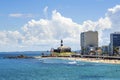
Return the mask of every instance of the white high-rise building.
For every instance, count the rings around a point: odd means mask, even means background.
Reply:
[[[89,51],[95,51],[98,46],[98,32],[96,31],[89,31],[81,33],[81,50],[82,54],[89,54]]]

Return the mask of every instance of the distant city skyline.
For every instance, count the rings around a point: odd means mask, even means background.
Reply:
[[[92,30],[93,31],[98,31],[99,39],[99,46],[104,45],[108,45],[110,41],[110,33],[116,32],[120,32],[120,1],[118,0],[109,0],[111,1],[103,0],[75,0],[77,1],[69,0],[70,1],[64,0],[57,1],[43,0],[30,0],[29,2],[25,0],[16,0],[1,0],[0,5],[0,33],[0,52],[17,51],[38,51],[49,50],[58,46],[59,42],[62,38],[64,40],[64,44],[71,47],[73,51],[74,50],[80,50],[80,33],[86,31]]]

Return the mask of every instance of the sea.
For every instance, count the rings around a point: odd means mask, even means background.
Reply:
[[[29,54],[28,52],[24,53],[17,52],[13,53],[12,52],[8,52],[6,53],[0,53],[0,80],[120,80],[120,65],[116,64],[112,64],[98,63],[86,62],[80,61],[76,61],[66,60],[55,58],[49,58],[31,59],[9,59],[3,57],[10,55],[8,56],[10,56],[23,54],[29,56],[38,56],[42,54],[39,52],[35,53],[31,53]],[[48,54],[47,52],[46,54]]]

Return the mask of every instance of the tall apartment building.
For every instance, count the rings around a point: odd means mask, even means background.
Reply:
[[[96,31],[89,31],[81,33],[81,53],[84,54],[89,54],[89,51],[95,51],[98,46],[98,32]]]
[[[110,55],[119,54],[120,52],[120,32],[114,32],[116,33],[111,33],[110,36]]]

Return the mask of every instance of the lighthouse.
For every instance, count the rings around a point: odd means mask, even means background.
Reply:
[[[71,52],[71,48],[66,46],[63,46],[63,40],[60,41],[60,46],[56,49],[52,50],[55,52],[61,53],[64,52]]]
[[[63,45],[63,40],[61,40],[61,48]]]

